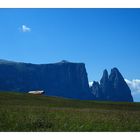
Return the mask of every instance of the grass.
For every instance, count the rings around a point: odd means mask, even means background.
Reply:
[[[34,132],[38,131],[39,132],[63,132],[61,131],[70,132],[97,132],[101,131],[105,132],[109,131],[110,132],[121,132],[119,131],[128,132],[140,131],[140,103],[121,103],[107,102],[87,101],[83,101],[66,99],[54,97],[40,96],[31,95],[27,94],[9,93],[5,93],[1,92],[0,95],[0,132],[29,132],[33,131]]]

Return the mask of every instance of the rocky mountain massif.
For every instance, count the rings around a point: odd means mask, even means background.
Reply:
[[[69,98],[80,99],[95,99],[94,95],[91,94],[90,91],[88,83],[87,73],[85,68],[85,64],[81,63],[73,63],[65,61],[62,61],[58,63],[48,64],[40,64],[20,63],[2,60],[0,60],[0,90],[3,91],[27,92],[33,90],[44,90],[47,95],[53,96],[57,96]]]
[[[104,70],[103,75],[100,81],[100,85],[99,82],[94,81],[91,87],[91,93],[95,96],[97,100],[101,100],[114,101],[122,101],[133,102],[133,98],[131,94],[131,91],[124,79],[123,77],[117,68],[113,68],[111,71],[110,75],[109,76],[107,70]]]
[[[62,61],[58,63],[48,64],[39,64],[21,63],[3,60],[0,60],[0,91],[6,91],[27,92],[33,90],[44,90],[46,94],[47,95],[52,96],[56,96],[70,98],[88,100],[98,100],[121,101],[125,101],[132,102],[133,100],[130,89],[128,87],[119,71],[116,68],[112,69],[110,76],[108,76],[108,72],[105,70],[102,78],[100,82],[100,85],[98,82],[94,82],[91,88],[89,87],[87,74],[86,70],[85,65],[84,63],[73,63],[65,61]]]

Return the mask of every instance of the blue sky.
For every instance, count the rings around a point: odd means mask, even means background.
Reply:
[[[130,80],[136,79],[140,79],[140,65],[139,61],[140,45],[140,9],[0,9],[0,58],[3,59],[26,62],[37,63],[50,63],[57,62],[62,60],[66,60],[74,62],[84,62],[86,65],[89,81],[96,80],[101,80],[102,72],[105,68],[109,70],[114,67],[117,67],[121,72],[125,78]]]

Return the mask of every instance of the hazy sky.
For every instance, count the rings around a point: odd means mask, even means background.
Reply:
[[[132,80],[135,79],[140,79],[140,65],[139,61],[140,47],[140,9],[0,9],[0,58],[3,59],[35,63],[51,63],[63,60],[66,60],[74,62],[84,62],[86,65],[89,81],[96,80],[101,80],[102,72],[105,68],[109,70],[114,67],[117,67],[126,79]]]

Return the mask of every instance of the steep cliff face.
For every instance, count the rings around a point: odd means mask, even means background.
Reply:
[[[121,98],[121,101],[128,101],[133,102],[133,98],[131,94],[131,91],[124,79],[123,77],[117,68],[113,68],[111,71],[111,73],[109,77],[109,81],[114,92],[114,96],[112,96],[114,101],[117,100],[115,101],[119,101]]]
[[[102,94],[101,88],[99,83],[95,81],[94,81],[91,88],[91,92],[96,98],[96,100],[104,98]]]
[[[0,61],[0,90],[3,91],[12,91],[27,92],[31,90],[45,90],[47,94],[48,95],[65,97],[69,98],[82,99],[94,99],[94,97],[90,92],[89,86],[88,83],[87,73],[85,67],[86,66],[82,63],[71,63],[66,61],[58,62],[60,63],[48,64],[39,64],[41,65],[23,63],[19,63],[7,61]]]
[[[93,82],[93,84],[91,88],[91,89],[92,94],[97,98],[95,99],[100,100],[115,101],[122,101],[133,102],[133,98],[131,94],[131,90],[130,89],[126,83],[123,77],[117,68],[113,68],[111,71],[110,75],[108,77],[108,73],[107,70],[104,70],[103,75],[100,81],[100,84],[94,84],[98,82]]]
[[[103,75],[100,81],[100,83],[101,93],[99,93],[103,96],[101,98],[105,100],[109,98],[110,90],[110,85],[108,75],[108,71],[105,69],[103,73]]]

